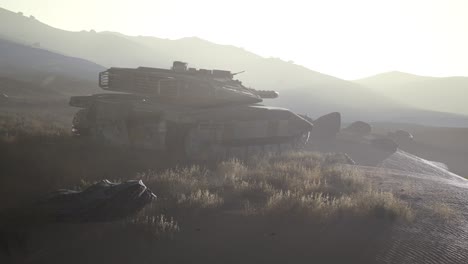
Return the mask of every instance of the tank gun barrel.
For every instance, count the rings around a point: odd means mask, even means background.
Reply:
[[[241,74],[245,72],[245,71],[246,70],[242,71],[230,74],[232,75],[232,77],[236,75]]]

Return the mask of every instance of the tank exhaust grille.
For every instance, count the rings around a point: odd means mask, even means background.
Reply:
[[[99,72],[99,87],[105,89],[109,88],[109,71]]]

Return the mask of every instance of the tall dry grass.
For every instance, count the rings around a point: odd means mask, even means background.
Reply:
[[[247,215],[255,214],[264,215],[290,214],[313,217],[319,219],[329,219],[333,217],[374,217],[392,220],[401,220],[410,221],[414,216],[413,211],[407,203],[395,197],[392,193],[375,190],[366,180],[365,176],[356,169],[340,166],[340,160],[339,155],[333,154],[325,155],[307,152],[292,152],[280,155],[256,157],[244,162],[234,159],[219,163],[214,169],[210,170],[197,166],[173,169],[160,173],[150,171],[138,174],[138,178],[142,179],[161,199],[153,214],[160,208],[170,208],[174,214],[178,214],[182,210],[191,210],[216,209],[221,211],[232,210],[239,211]]]

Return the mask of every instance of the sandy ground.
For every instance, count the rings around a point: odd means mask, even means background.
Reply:
[[[412,223],[397,222],[391,225],[372,220],[368,222],[334,222],[325,226],[308,220],[286,216],[282,219],[273,220],[263,217],[244,217],[233,212],[209,215],[185,215],[176,217],[184,230],[172,240],[147,238],[131,230],[121,230],[120,226],[100,224],[63,226],[54,226],[40,229],[28,239],[25,252],[14,253],[29,255],[24,263],[216,263],[405,263],[468,263],[468,180],[448,171],[445,164],[424,159],[401,150],[391,154],[380,151],[367,144],[352,142],[328,142],[326,147],[316,145],[314,149],[326,152],[347,152],[359,165],[346,165],[363,172],[376,189],[393,192],[398,197],[408,202],[415,211],[415,219]],[[450,208],[445,213],[437,208]]]
[[[309,145],[308,150],[327,152],[345,152],[358,164],[354,168],[363,171],[377,189],[393,192],[400,198],[408,202],[417,213],[414,222],[406,224],[399,223],[392,227],[391,231],[382,240],[376,239],[375,243],[379,244],[374,263],[468,263],[468,180],[456,174],[449,171],[450,167],[443,163],[428,160],[401,150],[392,154],[377,150],[365,142],[350,141],[339,138],[330,142],[321,142]],[[457,147],[461,150],[465,149],[464,142],[459,142],[460,136],[437,141],[437,136],[426,136],[429,138],[416,138],[416,141],[405,145],[404,149],[414,150],[418,155],[426,153],[433,154],[424,156],[436,158],[444,157],[443,153],[452,153]],[[465,162],[453,163],[459,170],[463,170],[467,163],[465,153],[459,153],[457,158]],[[438,144],[451,151],[431,152],[430,144]],[[464,130],[460,129],[460,134],[465,135]],[[450,161],[457,161],[449,157]]]
[[[416,211],[416,216],[414,222],[410,224],[398,224],[393,227],[390,233],[390,239],[382,240],[381,248],[376,254],[376,263],[468,263],[468,180],[448,171],[443,164],[426,160],[402,151],[398,151],[383,161],[379,166],[381,168],[358,166],[381,190],[391,190],[404,200],[409,202]],[[443,205],[451,208],[452,212],[445,220],[443,215],[438,215],[436,208]]]

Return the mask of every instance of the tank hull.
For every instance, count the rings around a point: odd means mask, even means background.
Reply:
[[[238,157],[263,152],[282,151],[299,145],[308,138],[308,134],[312,127],[310,123],[287,109],[257,105],[234,105],[221,107],[199,108],[169,104],[157,103],[148,98],[142,98],[131,97],[126,100],[98,96],[88,101],[87,106],[76,115],[74,122],[74,130],[77,135],[84,135],[114,145],[141,148],[167,152],[173,155],[195,160],[202,160],[221,159],[232,156]]]

